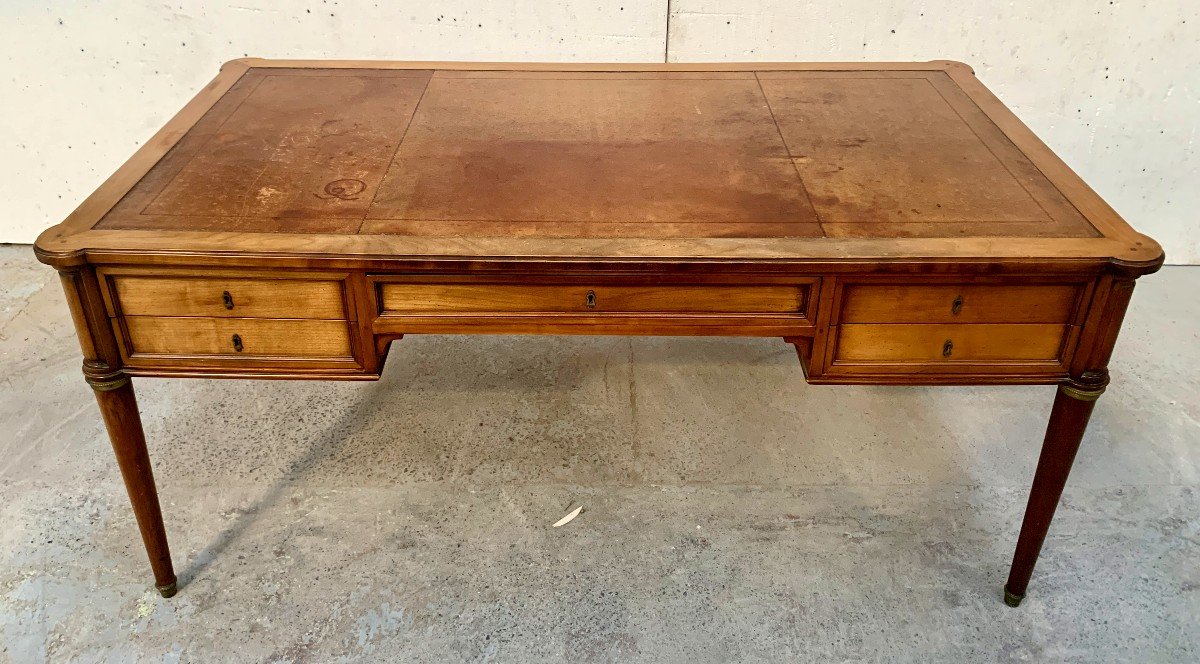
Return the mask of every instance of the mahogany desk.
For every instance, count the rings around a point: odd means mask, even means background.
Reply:
[[[1004,597],[1013,607],[1021,601],[1092,408],[1108,382],[1107,366],[1136,277],[1155,271],[1164,259],[1158,244],[1133,230],[959,63],[687,65],[562,65],[283,61],[235,60],[69,217],[37,239],[37,257],[60,271],[84,356],[83,374],[94,388],[162,595],[174,595],[176,584],[131,376],[317,379],[377,379],[391,341],[417,333],[700,335],[778,336],[793,344],[810,383],[913,384],[1058,384],[1057,392]]]

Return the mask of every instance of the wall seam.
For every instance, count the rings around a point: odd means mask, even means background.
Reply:
[[[669,58],[670,50],[670,31],[671,9],[671,0],[666,0],[666,7],[665,28],[664,37],[664,63],[670,62]]]

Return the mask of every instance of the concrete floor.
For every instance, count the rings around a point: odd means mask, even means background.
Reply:
[[[79,372],[79,354],[57,278],[23,247],[0,248],[0,660],[15,661],[805,661],[1197,661],[1200,649],[1200,268],[1169,268],[1142,281],[1113,365],[1113,386],[1101,401],[1024,606],[1011,610],[999,599],[1054,388],[875,388],[806,386],[792,349],[780,340],[523,337],[412,337],[395,344],[382,382],[366,384],[141,379],[136,381],[182,589],[171,601],[157,596],[94,401]],[[549,526],[579,503],[586,511],[564,528]]]

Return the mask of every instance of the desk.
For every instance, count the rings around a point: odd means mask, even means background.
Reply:
[[[687,65],[576,65],[280,61],[244,59],[225,64],[218,76],[71,215],[37,239],[37,257],[59,270],[83,352],[83,375],[95,390],[161,594],[172,596],[176,583],[131,377],[377,379],[391,343],[409,334],[498,334],[730,335],[776,337],[792,343],[809,382],[906,385],[1053,384],[1059,385],[1004,596],[1015,607],[1023,596],[1095,401],[1108,385],[1107,366],[1136,278],[1156,270],[1164,259],[1159,245],[1132,229],[959,63]]]

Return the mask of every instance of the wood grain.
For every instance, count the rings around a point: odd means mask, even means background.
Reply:
[[[965,283],[961,284],[850,284],[845,287],[840,322],[845,323],[1066,323],[1074,318],[1081,287],[1077,285],[987,285]]]
[[[566,285],[485,285],[388,283],[382,285],[383,313],[416,313],[452,315],[470,312],[510,313],[517,312],[570,312],[592,314],[608,312],[660,313],[665,312],[690,313],[787,313],[803,315],[806,288],[797,286],[630,286],[594,284]]]
[[[1052,360],[1059,358],[1066,332],[1065,325],[1017,324],[983,324],[975,325],[929,324],[881,325],[874,324],[840,325],[835,361],[865,362],[957,363],[962,362]],[[953,345],[949,354],[945,352],[947,342]]]
[[[319,358],[352,356],[348,324],[342,321],[155,317],[129,317],[124,320],[133,354],[188,355],[214,355],[236,357],[308,357]],[[239,335],[244,350],[237,351],[232,340],[233,335]]]
[[[347,319],[341,282],[273,279],[154,277],[121,276],[112,278],[120,313],[129,316],[190,316],[240,318],[282,318]]]

